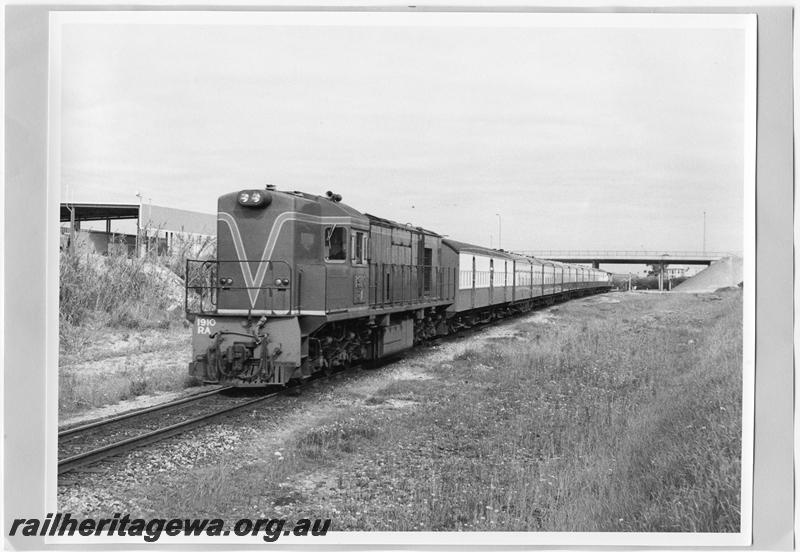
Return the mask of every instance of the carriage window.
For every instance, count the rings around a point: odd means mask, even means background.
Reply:
[[[357,265],[361,265],[366,264],[366,236],[364,232],[353,232],[351,239],[352,264]]]
[[[325,259],[328,261],[342,261],[346,260],[346,233],[345,228],[336,226],[326,228],[325,233]]]

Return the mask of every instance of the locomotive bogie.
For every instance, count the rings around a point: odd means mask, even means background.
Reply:
[[[447,333],[446,319],[444,309],[427,308],[410,311],[398,311],[392,314],[382,314],[359,318],[344,319],[321,326],[304,339],[308,346],[301,371],[303,377],[322,371],[328,371],[346,367],[356,363],[375,360],[407,350],[429,338]]]

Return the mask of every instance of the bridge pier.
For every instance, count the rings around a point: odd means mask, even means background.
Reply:
[[[597,269],[601,268],[600,267],[600,265],[599,261],[592,261],[592,268]]]

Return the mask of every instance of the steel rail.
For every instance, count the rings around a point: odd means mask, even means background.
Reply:
[[[162,428],[136,436],[132,437],[63,459],[58,461],[58,474],[62,474],[80,467],[140,446],[153,443],[177,434],[183,433],[235,411],[275,397],[281,393],[272,393],[272,394],[250,400],[242,403],[193,418]]]
[[[86,424],[67,428],[58,432],[58,439],[74,434],[87,431],[99,427],[134,417],[166,409],[214,395],[233,388],[233,386],[228,386],[210,391],[196,394],[182,399],[128,412],[112,417],[107,418]]]

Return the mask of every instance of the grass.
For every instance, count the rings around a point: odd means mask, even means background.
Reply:
[[[254,459],[235,471],[226,464],[209,462],[200,454],[191,460],[193,467],[187,477],[167,481],[155,479],[148,481],[144,502],[151,503],[151,509],[140,513],[145,517],[156,511],[159,515],[183,518],[190,516],[202,518],[220,517],[227,520],[234,520],[245,515],[265,517],[276,505],[292,503],[297,496],[296,492],[281,483],[293,473],[302,459],[296,458],[294,452],[287,452],[281,458],[271,454],[267,464]],[[245,481],[249,487],[242,489],[238,486]],[[131,493],[142,492],[140,488]]]
[[[128,258],[124,247],[110,247],[108,255],[95,254],[82,240],[77,240],[73,248],[65,248],[60,255],[60,314],[59,413],[66,414],[117,402],[153,392],[178,390],[197,382],[185,377],[190,336],[184,325],[182,272],[186,257],[196,250],[196,245],[188,241],[177,245],[169,255],[158,256],[151,254],[141,257]],[[213,244],[202,244],[201,254],[213,254]],[[175,351],[182,353],[175,359]]]
[[[450,360],[426,368],[431,380],[395,380],[356,405],[292,437],[277,460],[269,451],[236,469],[225,463],[191,470],[177,483],[154,482],[143,490],[154,513],[175,510],[184,515],[211,512],[224,517],[248,513],[284,517],[333,517],[335,530],[673,531],[734,532],[739,530],[741,398],[741,293],[734,291],[705,296],[619,294],[620,303],[590,299],[556,307],[555,323],[515,322],[516,337],[469,346]]]
[[[148,340],[135,343],[112,352],[103,352],[97,347],[88,347],[83,354],[72,354],[67,362],[62,361],[59,371],[59,413],[62,417],[89,409],[116,403],[143,395],[169,391],[176,391],[199,383],[187,375],[186,365],[188,361],[190,334],[182,327],[162,332],[158,335],[148,334]],[[97,330],[92,345],[96,345],[98,340],[106,343],[119,338],[119,332],[108,330],[103,331]]]

